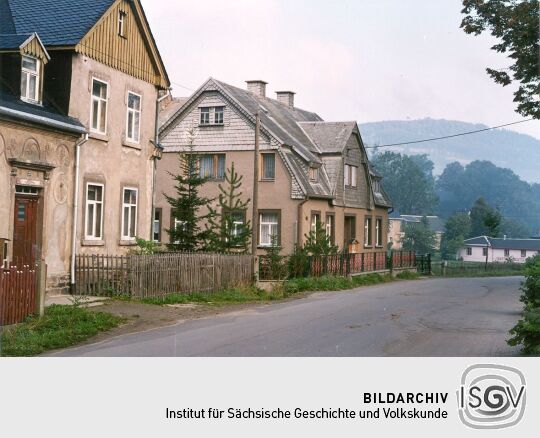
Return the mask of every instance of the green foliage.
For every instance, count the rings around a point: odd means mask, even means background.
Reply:
[[[159,245],[155,242],[150,240],[146,240],[140,237],[136,237],[136,241],[137,247],[129,252],[133,254],[144,255],[150,255],[155,253],[159,249]]]
[[[264,278],[275,280],[285,279],[288,275],[288,267],[285,261],[285,257],[280,254],[282,249],[278,242],[278,235],[271,235],[271,245],[264,248],[265,254],[261,260],[261,267],[264,271]]]
[[[294,278],[305,277],[309,275],[309,255],[307,251],[302,247],[296,244],[293,254],[289,257],[288,266],[289,277]]]
[[[441,251],[443,259],[456,259],[459,250],[463,247],[465,239],[470,235],[471,223],[469,215],[464,213],[456,213],[448,218],[445,224],[445,231],[441,243]]]
[[[389,274],[384,275],[378,274],[368,274],[366,275],[356,276],[351,278],[338,276],[325,276],[317,277],[297,278],[286,281],[283,285],[285,292],[290,294],[308,291],[332,291],[352,289],[359,286],[364,286],[390,282],[395,279]]]
[[[320,222],[317,222],[315,230],[311,230],[310,233],[305,235],[306,240],[303,249],[309,254],[316,257],[337,254],[338,250],[338,247],[332,243],[331,236],[327,235],[324,225]]]
[[[516,1],[512,0],[463,0],[463,8],[462,12],[465,16],[461,24],[464,31],[469,34],[478,35],[486,31],[499,41],[491,49],[506,56],[512,62],[508,68],[495,69],[487,68],[487,72],[496,83],[506,86],[514,82],[520,84],[514,94],[514,100],[517,104],[517,112],[523,116],[540,119],[540,73],[538,61],[539,43],[540,39],[538,21],[539,1],[535,0]]]
[[[540,254],[528,259],[525,265],[525,280],[522,284],[522,293],[521,300],[524,304],[524,313],[522,319],[509,331],[512,336],[507,343],[512,346],[520,345],[524,354],[531,355],[540,355]]]
[[[483,235],[491,237],[498,237],[500,225],[502,221],[502,218],[499,212],[486,203],[486,201],[482,198],[478,198],[471,209],[470,215],[471,223],[471,237],[481,236]]]
[[[211,215],[207,225],[208,234],[206,246],[206,250],[217,252],[235,253],[248,251],[252,232],[250,222],[245,219],[246,212],[251,199],[242,200],[243,193],[239,191],[242,185],[243,176],[238,174],[235,170],[234,161],[229,170],[228,168],[225,177],[226,188],[221,184],[218,185],[220,192],[218,199],[219,205],[218,210],[209,207]],[[241,218],[242,224],[234,222],[240,222],[238,216]]]
[[[436,233],[430,230],[428,219],[424,216],[419,223],[404,223],[404,236],[401,240],[402,245],[404,250],[413,251],[419,254],[425,254],[433,252],[436,245]]]
[[[101,332],[106,331],[118,325],[123,321],[120,317],[107,313],[90,311],[78,306],[67,306],[53,305],[46,308],[43,318],[35,317],[30,317],[23,323],[3,330],[0,339],[0,356],[29,356],[36,355],[48,350],[68,347],[85,340]]]
[[[377,153],[372,157],[371,161],[377,171],[383,175],[383,180],[384,188],[392,201],[395,210],[403,214],[418,214],[420,215],[433,213],[438,201],[435,192],[435,181],[432,172],[433,168],[433,164],[426,155],[409,156],[393,152],[386,151],[382,153]]]
[[[170,174],[175,181],[176,196],[164,195],[171,207],[171,215],[180,223],[167,231],[170,236],[170,243],[167,248],[176,251],[196,251],[203,248],[209,233],[207,229],[202,230],[200,224],[212,218],[212,211],[201,215],[200,210],[209,206],[214,199],[199,196],[199,190],[209,179],[200,175],[198,169],[200,155],[196,153],[194,141],[195,133],[191,130],[188,149],[179,154],[179,171],[176,175]]]
[[[420,278],[420,274],[416,273],[418,272],[406,271],[405,271],[398,273],[396,276],[397,279],[404,280],[415,280],[419,278]]]

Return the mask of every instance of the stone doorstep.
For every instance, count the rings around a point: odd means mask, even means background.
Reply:
[[[63,294],[53,295],[47,294],[45,301],[45,307],[55,304],[60,305],[73,305],[76,298],[80,298],[80,304],[85,307],[94,307],[98,306],[103,305],[105,301],[110,300],[110,297],[82,296],[76,297],[69,295]]]

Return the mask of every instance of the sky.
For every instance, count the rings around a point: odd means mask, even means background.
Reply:
[[[461,2],[457,0],[148,0],[141,0],[170,77],[174,96],[188,96],[210,77],[244,88],[246,80],[261,79],[268,82],[267,96],[275,98],[275,91],[291,90],[296,92],[295,106],[318,113],[326,121],[355,120],[359,123],[426,118],[457,120],[494,126],[523,120],[514,110],[513,88],[496,85],[485,71],[486,67],[503,68],[509,66],[509,59],[489,49],[496,42],[487,35],[475,36],[465,34],[461,29]],[[540,138],[540,120],[512,126],[510,129]]]

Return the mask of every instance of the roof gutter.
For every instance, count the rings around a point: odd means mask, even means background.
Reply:
[[[86,134],[86,129],[85,127],[67,123],[51,119],[46,117],[35,115],[20,111],[5,107],[0,106],[0,115],[4,115],[10,117],[14,117],[22,120],[47,126],[52,128],[61,129],[61,130],[79,134]]]

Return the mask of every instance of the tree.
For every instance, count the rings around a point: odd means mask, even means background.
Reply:
[[[404,250],[414,251],[419,254],[426,254],[434,251],[436,244],[436,236],[435,232],[431,231],[427,217],[424,216],[419,223],[405,223],[404,230],[405,234],[401,241]]]
[[[235,170],[234,161],[229,169],[227,169],[225,176],[225,189],[221,183],[218,186],[220,193],[218,197],[219,207],[217,210],[209,207],[212,217],[210,217],[207,226],[208,234],[207,249],[212,251],[221,252],[247,252],[252,231],[250,225],[250,221],[246,221],[246,212],[251,199],[242,200],[243,193],[239,191],[242,185],[243,176],[238,174]]]
[[[432,214],[437,202],[437,197],[435,193],[435,188],[434,179],[432,174],[433,164],[425,155],[414,157],[387,151],[374,155],[371,161],[378,172],[382,174],[384,178],[383,182],[385,190],[388,194],[393,203],[394,209],[402,214]]]
[[[499,53],[507,54],[512,63],[508,68],[498,69],[486,68],[487,73],[496,83],[506,86],[516,81],[520,84],[514,95],[514,100],[517,104],[517,112],[523,116],[540,119],[540,73],[538,61],[539,45],[539,33],[538,18],[539,4],[538,0],[463,0],[463,8],[462,13],[466,15],[462,21],[461,26],[466,33],[478,35],[488,30],[499,42],[490,48]]]
[[[202,248],[208,237],[208,230],[203,230],[200,224],[214,216],[210,210],[205,214],[200,213],[201,209],[210,205],[213,199],[199,196],[199,190],[209,179],[200,175],[198,169],[199,156],[196,152],[194,143],[195,135],[193,130],[189,132],[189,144],[188,149],[179,153],[179,174],[169,173],[176,182],[175,186],[176,196],[164,195],[170,205],[173,222],[171,229],[166,230],[169,234],[171,243],[167,245],[169,249],[177,251],[196,251]]]
[[[315,230],[311,230],[310,233],[305,235],[306,240],[303,249],[309,254],[313,256],[325,256],[338,253],[338,247],[332,243],[331,236],[328,235],[324,226],[321,222],[317,222]]]
[[[502,219],[501,215],[497,210],[492,207],[482,198],[477,199],[470,212],[471,228],[470,236],[473,237],[481,236],[498,237],[499,233],[499,229]]]
[[[455,259],[458,252],[464,245],[464,240],[469,236],[471,227],[471,221],[469,215],[465,213],[455,213],[448,218],[445,224],[445,231],[442,238],[441,245],[441,251],[443,259]]]

